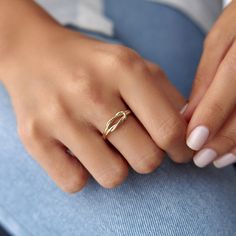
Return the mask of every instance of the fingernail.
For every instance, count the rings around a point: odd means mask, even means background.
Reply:
[[[180,111],[180,114],[183,114],[186,110],[188,106],[188,103],[184,105]]]
[[[216,150],[215,152],[214,150],[209,148],[205,148],[200,151],[194,156],[193,160],[196,166],[200,167],[201,168],[205,167],[213,161],[217,156]]]
[[[236,163],[236,155],[232,153],[228,153],[226,154],[214,161],[214,163],[213,163],[216,168],[221,168],[225,167],[234,163]]]
[[[200,150],[203,145],[204,145],[208,138],[209,134],[209,129],[205,126],[198,126],[192,131],[187,140],[187,146],[193,150],[197,151]]]

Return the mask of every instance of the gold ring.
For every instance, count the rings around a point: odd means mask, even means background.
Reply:
[[[127,119],[127,117],[131,112],[130,110],[126,110],[124,111],[120,111],[115,114],[115,116],[110,119],[107,123],[103,134],[103,138],[106,139],[109,133],[110,134],[112,132]]]

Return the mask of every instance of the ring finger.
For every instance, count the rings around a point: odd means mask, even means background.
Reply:
[[[108,134],[107,139],[122,155],[128,162],[133,169],[139,173],[143,174],[152,172],[155,169],[160,165],[163,159],[163,151],[159,148],[157,146],[151,138],[145,129],[136,118],[132,113],[127,116],[127,120],[121,125],[123,127],[117,127],[114,133]],[[119,111],[124,111],[128,109],[126,105],[122,101],[119,97],[113,96],[112,106],[107,105],[103,107],[99,107],[99,112],[96,113],[96,120],[94,119],[95,115],[91,115],[90,122],[102,133],[103,133],[107,122]]]

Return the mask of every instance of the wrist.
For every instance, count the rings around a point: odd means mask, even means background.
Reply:
[[[52,18],[42,9],[33,1],[29,0],[24,0],[20,1],[16,0],[12,0],[9,4],[9,0],[0,0],[0,60],[1,64],[0,69],[0,80],[5,80],[3,72],[6,68],[7,62],[11,62],[15,60],[19,60],[18,53],[23,50],[27,53],[30,53],[30,45],[42,44],[44,40],[48,37],[54,32],[55,32],[64,28]],[[29,51],[27,52],[27,47],[29,47]],[[13,10],[17,8],[17,11]]]

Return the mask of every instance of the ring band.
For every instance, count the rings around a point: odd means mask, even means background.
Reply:
[[[124,111],[120,111],[115,114],[115,116],[110,119],[107,123],[103,134],[103,138],[106,139],[108,135],[109,134],[114,131],[115,131],[116,128],[120,125],[126,120],[128,115],[132,113],[131,112],[130,110],[126,110]]]

